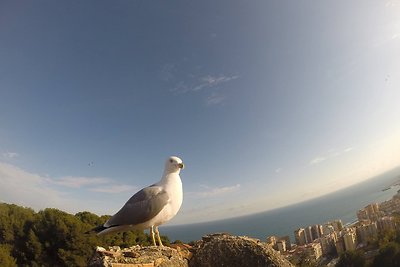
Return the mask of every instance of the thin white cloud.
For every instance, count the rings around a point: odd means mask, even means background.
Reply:
[[[15,158],[19,156],[19,154],[15,152],[5,152],[1,154],[4,156],[2,157],[13,159],[11,158]]]
[[[135,193],[137,189],[137,187],[129,185],[110,185],[106,186],[103,186],[95,187],[88,190],[95,192],[108,193],[119,193],[131,191],[133,193]]]
[[[341,153],[336,149],[333,148],[331,149],[327,152],[327,156],[324,157],[326,158],[331,158],[339,156]]]
[[[309,161],[310,166],[311,165],[315,165],[327,160],[340,156],[344,155],[344,154],[352,151],[353,149],[354,151],[354,147],[348,147],[344,149],[343,150],[331,149],[323,156],[318,156]]]
[[[216,86],[222,83],[225,83],[238,78],[240,76],[234,75],[236,76],[224,76],[226,75],[214,76],[209,75],[202,78],[201,77],[201,81],[209,87]]]
[[[351,151],[354,150],[354,147],[349,147],[345,149],[344,148],[343,152],[346,153]]]
[[[172,91],[182,93],[194,92],[198,92],[203,90],[205,89],[214,88],[220,85],[236,79],[240,77],[237,75],[230,76],[222,75],[216,76],[210,75],[208,75],[195,79],[195,81],[188,82],[180,81],[172,90]]]
[[[89,191],[94,192],[109,193],[113,194],[116,193],[120,193],[130,191],[134,191],[138,188],[132,185],[118,184],[113,180],[108,178],[98,177],[78,177],[69,176],[65,177],[62,177],[58,179],[47,179],[50,183],[65,187],[77,189],[80,188],[84,188]]]
[[[235,192],[239,190],[241,186],[240,184],[237,184],[232,186],[218,187],[213,187],[213,188],[206,186],[202,186],[206,189],[204,191],[196,192],[188,192],[187,194],[194,197],[199,198],[214,197],[222,195],[229,193]]]
[[[222,103],[226,98],[227,97],[217,94],[214,93],[206,99],[206,104],[209,105],[217,105]]]
[[[80,188],[86,186],[102,184],[113,182],[111,180],[107,178],[97,177],[81,177],[65,176],[67,177],[63,177],[56,179],[50,179],[51,182],[58,185],[73,188]]]
[[[0,162],[0,194],[3,200],[10,203],[14,203],[19,205],[28,206],[40,209],[53,206],[63,206],[60,204],[64,201],[65,194],[51,187],[48,182],[48,178],[28,172],[8,163]]]
[[[37,210],[51,207],[60,209],[69,212],[75,212],[85,210],[96,211],[103,214],[105,209],[99,201],[88,196],[90,192],[99,192],[113,194],[108,198],[116,200],[119,198],[119,194],[112,193],[123,193],[129,191],[135,191],[137,187],[119,184],[115,181],[109,178],[91,177],[75,177],[69,176],[56,179],[50,177],[29,172],[11,164],[0,161],[0,194],[2,202],[11,203],[23,206],[31,207]],[[84,190],[87,194],[80,193],[78,199],[76,196],[76,190]]]
[[[310,165],[313,165],[318,164],[326,160],[326,158],[324,157],[319,156],[315,158],[310,161]]]
[[[176,85],[169,91],[179,94],[193,94],[207,91],[209,95],[203,100],[207,106],[217,105],[225,102],[226,96],[220,93],[224,88],[226,83],[228,83],[239,78],[239,75],[227,75],[223,74],[217,75],[208,75],[202,76],[194,74],[190,74],[186,76],[186,79],[180,81],[175,79],[175,75],[173,75],[173,72],[176,71],[175,66],[171,64],[167,64],[162,67],[161,75],[163,80],[170,83],[174,83]]]
[[[275,173],[280,173],[282,170],[282,168],[277,168],[275,171]]]
[[[171,63],[168,63],[163,65],[159,74],[161,80],[165,81],[169,81],[173,79],[175,75],[174,74],[175,69],[175,65]]]

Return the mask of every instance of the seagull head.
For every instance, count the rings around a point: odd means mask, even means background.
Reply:
[[[181,169],[185,168],[184,167],[184,165],[181,159],[175,156],[172,156],[168,158],[165,165],[165,172],[170,173],[179,173]]]

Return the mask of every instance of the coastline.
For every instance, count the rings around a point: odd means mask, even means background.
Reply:
[[[344,224],[349,224],[357,220],[356,213],[358,210],[371,203],[379,203],[389,199],[396,194],[398,189],[400,168],[395,169],[362,182],[329,194],[314,199],[288,206],[251,215],[228,219],[203,223],[171,226],[164,226],[162,230],[171,240],[180,240],[186,242],[198,240],[203,236],[210,233],[221,232],[227,232],[236,235],[245,235],[263,240],[268,236],[274,235],[281,236],[289,235],[293,241],[293,231],[298,228],[314,224],[321,224],[336,219],[341,219]],[[383,191],[388,185],[390,189]]]

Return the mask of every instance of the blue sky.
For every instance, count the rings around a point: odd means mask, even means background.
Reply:
[[[400,1],[94,1],[0,1],[0,200],[36,208],[55,207],[71,212],[87,210],[100,214],[114,214],[134,192],[160,179],[165,159],[171,155],[181,156],[186,166],[181,175],[184,183],[184,205],[171,225],[239,216],[295,203],[331,192],[371,177],[400,165]]]

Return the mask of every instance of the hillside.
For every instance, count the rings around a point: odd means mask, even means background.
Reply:
[[[0,266],[19,266],[23,265],[32,266],[86,266],[93,253],[93,248],[97,246],[116,246],[127,247],[138,244],[145,245],[150,245],[150,237],[142,231],[121,233],[99,237],[93,234],[83,234],[87,231],[97,225],[104,223],[110,216],[100,216],[89,212],[80,212],[74,215],[55,209],[49,208],[36,212],[32,209],[10,204],[0,203]],[[169,239],[163,235],[162,239],[164,243],[169,244]]]

